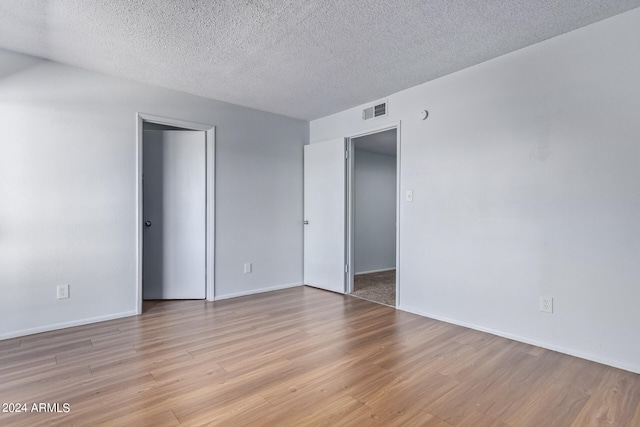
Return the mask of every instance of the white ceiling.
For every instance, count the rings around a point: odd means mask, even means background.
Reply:
[[[326,0],[245,0],[209,1],[187,0],[1,0],[0,5],[0,47],[113,75],[302,119],[311,120],[371,101],[640,6],[640,0]]]

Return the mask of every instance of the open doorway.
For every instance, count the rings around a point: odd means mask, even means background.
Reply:
[[[398,204],[398,140],[396,127],[349,139],[351,153],[348,171],[349,187],[349,253],[351,269],[348,275],[348,290],[352,295],[393,307],[397,307],[397,226]]]
[[[142,299],[214,299],[214,153],[215,147],[213,126],[143,114],[138,114],[138,190],[137,194],[138,210],[138,289],[136,294],[138,313],[142,312]]]
[[[201,131],[144,123],[143,132],[143,300],[181,299],[204,299],[206,295],[205,275],[206,241],[206,135]]]

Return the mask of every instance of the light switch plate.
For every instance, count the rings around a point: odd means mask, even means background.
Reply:
[[[406,201],[409,202],[413,202],[413,191],[411,190],[407,190],[406,193]]]

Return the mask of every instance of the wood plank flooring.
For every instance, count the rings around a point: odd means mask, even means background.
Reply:
[[[195,301],[172,301],[147,303],[141,316],[0,341],[0,403],[27,403],[28,412],[0,413],[0,426],[74,425],[145,426],[197,425],[306,426],[391,426],[395,425],[503,427],[508,426],[640,426],[640,375],[400,311],[354,297],[339,295],[304,286],[275,292],[215,302]],[[33,403],[50,403],[45,412],[31,412]]]

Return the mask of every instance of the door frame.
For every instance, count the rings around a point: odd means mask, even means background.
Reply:
[[[399,307],[400,295],[400,223],[401,193],[401,121],[389,123],[347,136],[347,154],[348,158],[347,167],[347,209],[346,240],[347,258],[349,270],[346,274],[345,288],[345,293],[350,294],[354,291],[355,239],[355,218],[354,211],[355,197],[354,193],[355,189],[354,180],[355,167],[354,160],[354,139],[365,136],[393,129],[396,129],[396,296],[395,307]]]
[[[205,292],[206,300],[213,301],[215,297],[215,288],[214,284],[215,276],[214,262],[215,256],[215,126],[207,124],[198,123],[137,112],[136,117],[136,176],[137,180],[135,196],[136,202],[136,274],[137,282],[135,295],[137,315],[142,313],[143,292],[142,283],[143,261],[143,168],[143,127],[145,122],[182,128],[186,130],[204,131],[206,142],[205,156],[206,160],[206,222],[205,227],[206,231],[205,242]]]

